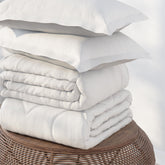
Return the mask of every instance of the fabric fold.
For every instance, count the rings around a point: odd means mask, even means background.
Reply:
[[[3,103],[0,112],[0,123],[3,128],[14,132],[46,140],[70,146],[83,149],[88,149],[95,146],[105,139],[107,138],[128,124],[132,121],[132,114],[129,108],[132,101],[132,98],[130,92],[123,90],[118,92],[102,102],[91,108],[80,112],[57,108],[49,106],[40,105],[28,102],[10,98],[6,98]]]
[[[1,79],[3,79],[4,88],[1,92],[1,96],[7,98],[14,98],[23,100],[42,105],[52,106],[52,107],[68,109],[69,110],[82,111],[90,108],[101,102],[127,86],[129,77],[128,72],[126,66],[122,64],[115,66],[107,66],[94,70],[82,73],[78,73],[77,71],[65,68],[61,66],[55,65],[50,63],[35,59],[26,56],[15,54],[5,57],[0,63],[0,67],[3,71],[0,75]]]

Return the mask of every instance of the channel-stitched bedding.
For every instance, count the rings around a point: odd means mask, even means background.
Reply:
[[[62,109],[48,106],[40,105],[28,102],[15,99],[6,98],[3,103],[0,112],[0,123],[2,127],[8,130],[22,134],[31,136],[51,141],[70,146],[83,149],[88,149],[95,146],[132,121],[132,115],[129,107],[131,103],[131,96],[129,92],[125,90],[122,90],[114,95],[93,107],[84,111],[79,112]]]
[[[114,94],[119,91],[125,88],[128,84],[128,74],[127,69],[125,65],[110,66],[106,66],[98,69],[82,73],[78,73],[77,71],[65,68],[57,65],[42,61],[38,59],[34,59],[26,56],[15,54],[5,57],[0,63],[0,67],[3,71],[0,76],[3,80],[3,84],[4,88],[1,92],[1,96],[7,98],[14,98],[42,105],[46,105],[54,107],[81,111],[92,107],[106,99]]]

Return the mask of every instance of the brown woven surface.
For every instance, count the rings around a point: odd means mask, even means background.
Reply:
[[[155,165],[155,159],[152,145],[150,141],[144,132],[137,126],[135,122],[133,122],[109,138],[107,139],[97,146],[89,150],[82,150],[69,147],[49,142],[16,134],[0,129],[0,165],[54,165],[52,164],[59,165],[104,165]]]

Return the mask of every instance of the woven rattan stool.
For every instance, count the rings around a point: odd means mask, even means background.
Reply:
[[[69,147],[33,138],[16,134],[0,129],[0,165],[54,165],[52,164],[59,165],[94,165],[155,165],[155,159],[152,145],[150,141],[144,132],[137,126],[135,122],[133,122],[109,138],[107,139],[97,146],[89,150],[82,150]]]

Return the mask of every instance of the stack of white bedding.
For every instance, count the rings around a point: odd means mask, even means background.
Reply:
[[[108,9],[105,5],[101,6],[104,11],[104,17],[107,13],[107,19],[111,19],[111,24],[107,24],[107,28],[101,28],[103,24],[98,15],[98,10],[92,10],[100,5],[99,1],[95,0],[95,3],[84,0],[84,7],[73,0],[69,0],[67,3],[74,1],[73,5],[65,6],[62,0],[48,1],[44,0],[42,5],[37,3],[40,7],[36,8],[32,8],[33,0],[26,1],[24,0],[4,0],[0,5],[0,25],[4,25],[0,29],[0,45],[3,49],[3,57],[0,63],[0,68],[2,71],[0,74],[1,89],[0,94],[3,100],[0,112],[0,125],[5,129],[18,133],[62,144],[83,149],[88,149],[95,146],[128,124],[132,121],[132,114],[130,108],[132,98],[130,92],[124,89],[128,86],[129,78],[127,69],[124,63],[142,57],[146,57],[146,53],[139,45],[123,34],[119,32],[115,33],[111,36],[107,36],[133,22],[145,18],[142,14],[135,9],[116,1],[108,1],[104,0],[102,4],[108,4],[114,11],[111,13],[113,17],[115,11],[122,11],[118,16],[117,20],[122,17],[118,24],[114,19],[108,17]],[[60,6],[69,10],[75,7],[79,7],[78,13],[79,19],[75,18],[67,26],[68,12],[59,15],[58,10],[53,11]],[[81,12],[88,11],[87,16],[94,16],[87,10],[88,8],[95,13],[95,22],[90,22],[84,19]],[[43,18],[35,17],[36,11],[40,13],[48,11],[54,15],[55,19],[48,14],[43,15]],[[20,12],[20,8],[24,6],[24,13]],[[79,20],[86,24],[80,26]],[[32,12],[27,11],[29,6]],[[13,15],[14,10],[18,12]],[[70,17],[76,15],[71,13]],[[62,34],[51,34],[53,33],[64,33]],[[29,30],[22,30],[18,28],[20,28]],[[13,30],[11,27],[17,28]]]
[[[126,66],[123,64],[115,66],[107,66],[94,70],[82,73],[46,62],[45,62],[21,55],[13,54],[12,55],[4,57],[0,64],[2,70],[4,70],[0,75],[0,76],[3,81],[3,88],[1,91],[1,96],[6,98],[2,105],[1,112],[1,124],[3,127],[12,131],[60,143],[86,149],[94,146],[127,124],[132,120],[132,116],[129,107],[131,103],[131,96],[129,92],[122,90],[128,85],[128,74]]]

